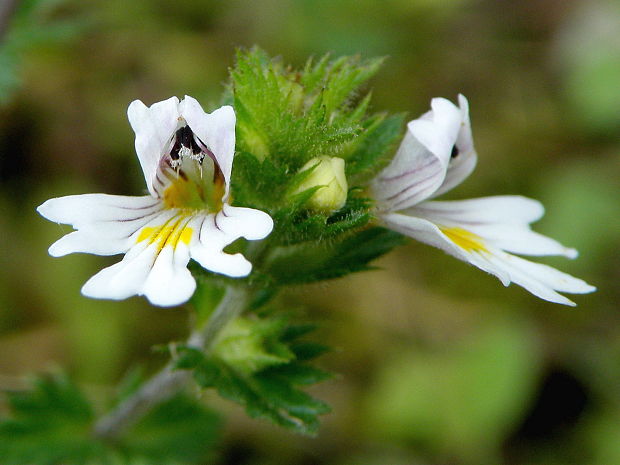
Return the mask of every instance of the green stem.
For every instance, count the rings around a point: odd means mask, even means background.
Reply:
[[[98,420],[95,425],[93,431],[95,436],[108,440],[113,440],[146,415],[151,409],[172,397],[177,393],[187,384],[191,377],[191,372],[183,370],[175,370],[173,361],[171,361],[158,373],[145,383],[132,395],[121,403],[113,410]],[[215,309],[204,327],[195,330],[190,336],[187,343],[188,345],[205,351],[209,350],[220,331],[232,320],[243,312],[247,305],[250,297],[250,293],[247,287],[229,286],[220,302]]]

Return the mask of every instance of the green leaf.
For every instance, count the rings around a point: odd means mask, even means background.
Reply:
[[[0,464],[5,465],[33,465],[132,464],[145,463],[152,465],[192,464],[212,456],[215,442],[218,438],[219,421],[215,415],[187,398],[180,396],[163,403],[152,411],[123,437],[113,444],[104,442],[92,436],[92,428],[95,417],[94,411],[86,397],[66,375],[57,374],[35,378],[31,389],[25,391],[6,393],[11,416],[0,418]]]
[[[346,174],[352,184],[359,184],[367,181],[370,177],[375,175],[389,160],[389,158],[392,154],[396,144],[400,139],[404,119],[404,115],[400,114],[387,117],[383,115],[376,116],[365,123],[365,130],[352,147],[352,152],[347,159],[346,170]]]
[[[291,344],[290,348],[298,361],[304,361],[313,359],[331,350],[330,349],[329,346],[323,344],[311,342],[297,342],[292,344]]]
[[[185,464],[205,463],[214,456],[215,447],[219,441],[220,419],[216,414],[199,406],[196,401],[184,396],[178,396],[162,404],[152,411],[124,437],[121,449],[127,457],[138,457],[148,459],[149,465],[178,463]]]
[[[362,271],[370,269],[369,262],[386,253],[394,247],[403,243],[406,239],[399,234],[380,227],[372,227],[341,239],[319,245],[290,247],[282,249],[272,257],[266,268],[265,273],[278,285],[307,283],[340,277],[352,272]]]
[[[308,365],[296,364],[289,363],[279,366],[268,367],[263,373],[263,376],[270,377],[274,377],[286,379],[292,384],[297,385],[312,385],[331,378],[330,374],[324,371]]]
[[[86,463],[89,457],[98,457],[107,455],[102,445],[89,438],[89,427],[94,415],[87,401],[78,389],[65,375],[58,374],[53,376],[41,377],[34,380],[32,390],[7,393],[7,400],[12,416],[0,419],[0,463],[7,465],[23,465],[35,463],[40,465],[55,464],[64,461],[77,464]]]
[[[305,434],[315,434],[319,425],[318,416],[329,411],[329,407],[321,401],[313,398],[297,387],[310,385],[328,379],[331,375],[305,362],[325,351],[325,347],[302,342],[298,338],[310,331],[312,326],[286,326],[283,318],[264,317],[260,319],[241,318],[225,329],[224,334],[216,343],[212,351],[207,355],[196,349],[188,347],[178,349],[180,356],[176,363],[177,368],[191,369],[195,380],[200,387],[216,389],[221,396],[244,406],[248,415],[254,418],[265,418],[280,426]]]
[[[239,152],[235,157],[235,169],[233,170],[232,187],[234,194],[234,202],[241,205],[271,211],[280,206],[284,203],[286,191],[289,187],[290,178],[285,170],[278,167],[269,158],[261,161],[254,155],[248,152]]]
[[[362,186],[385,165],[401,134],[403,115],[368,114],[370,95],[362,92],[362,87],[380,67],[383,59],[363,60],[358,57],[344,57],[332,60],[327,56],[308,61],[303,69],[295,70],[270,57],[261,49],[238,51],[236,63],[230,74],[229,94],[237,114],[237,153],[232,182],[233,204],[260,209],[270,214],[274,221],[274,231],[269,235],[267,250],[275,250],[265,267],[261,259],[254,264],[252,283],[275,288],[282,284],[302,283],[342,276],[350,272],[367,269],[369,261],[388,251],[402,240],[399,235],[367,227],[372,218],[372,203]],[[301,184],[310,171],[301,169],[309,160],[324,156],[344,158],[349,191],[345,205],[337,211],[313,211],[307,208],[308,199],[315,193],[310,189],[297,193]]]
[[[363,136],[367,129],[373,129],[384,116],[370,117],[366,115],[370,100],[369,95],[357,102],[361,87],[380,67],[382,59],[364,61],[357,57],[343,57],[330,62],[325,56],[314,65],[311,59],[301,71],[293,70],[270,58],[262,50],[255,48],[248,51],[238,51],[236,64],[231,73],[230,91],[237,116],[237,150],[244,155],[235,159],[235,171],[240,171],[233,183],[236,199],[244,202],[253,198],[262,198],[263,207],[275,207],[282,203],[282,193],[290,190],[290,183],[295,182],[294,175],[310,159],[325,155],[350,159],[356,145],[354,141]]]

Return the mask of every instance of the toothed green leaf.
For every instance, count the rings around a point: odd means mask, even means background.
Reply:
[[[294,70],[271,58],[262,50],[255,48],[237,53],[236,65],[231,72],[230,91],[237,115],[237,151],[232,183],[233,200],[236,204],[260,209],[270,214],[274,220],[274,229],[267,240],[271,250],[267,265],[256,263],[252,277],[253,282],[276,288],[283,284],[309,282],[342,276],[350,272],[367,269],[369,261],[388,251],[400,241],[396,233],[368,233],[374,229],[365,230],[372,218],[372,202],[362,186],[385,165],[401,134],[403,115],[369,114],[370,94],[363,94],[362,87],[381,65],[382,59],[362,60],[358,57],[344,57],[331,60],[328,56],[308,61],[302,70]],[[315,211],[307,207],[308,201],[320,186],[299,192],[298,188],[311,171],[301,169],[309,160],[324,156],[344,158],[349,189],[345,205],[337,211]]]
[[[153,465],[191,464],[212,457],[215,442],[218,438],[219,420],[215,415],[187,398],[179,396],[158,406],[115,443],[105,442],[94,437],[92,431],[95,414],[89,401],[80,390],[66,375],[57,374],[35,378],[31,389],[6,394],[10,415],[0,419],[0,464],[5,465],[75,465],[100,464],[120,465],[146,463]]]
[[[325,403],[312,397],[298,387],[314,384],[329,378],[330,374],[306,363],[325,351],[325,347],[303,342],[297,339],[311,331],[311,326],[288,326],[284,318],[265,317],[261,318],[240,318],[227,327],[208,355],[194,348],[180,347],[177,368],[191,369],[198,385],[204,388],[214,388],[221,396],[244,406],[249,416],[256,418],[265,418],[276,424],[303,434],[315,434],[319,425],[318,416],[331,410]]]
[[[400,234],[378,227],[373,227],[351,235],[329,242],[325,242],[319,246],[310,246],[303,244],[281,249],[278,254],[274,254],[265,268],[265,274],[275,282],[281,284],[300,284],[341,277],[349,273],[371,269],[369,262],[386,253],[394,247],[403,243],[405,239]]]

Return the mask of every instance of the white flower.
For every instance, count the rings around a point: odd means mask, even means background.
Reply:
[[[132,102],[128,109],[129,121],[136,135],[135,148],[151,195],[136,197],[96,194],[73,195],[49,200],[38,207],[38,212],[48,220],[72,225],[75,231],[61,238],[50,247],[49,254],[55,257],[77,252],[105,255],[125,254],[122,261],[102,270],[87,281],[81,290],[84,295],[95,298],[124,299],[134,295],[145,295],[152,304],[163,306],[177,305],[189,300],[197,284],[186,266],[191,258],[208,270],[234,277],[243,277],[250,273],[252,266],[241,254],[226,254],[222,249],[241,237],[254,241],[266,237],[274,226],[269,214],[249,208],[235,207],[228,204],[229,191],[235,144],[235,113],[231,106],[223,106],[208,115],[194,98],[187,96],[181,101],[174,97],[147,107],[139,100]]]
[[[583,281],[548,266],[528,261],[510,253],[538,256],[549,255],[563,255],[569,258],[577,257],[576,250],[564,247],[556,241],[532,231],[528,225],[544,215],[544,207],[537,201],[519,196],[497,196],[458,201],[437,201],[429,200],[451,189],[462,182],[474,169],[477,157],[473,144],[467,102],[464,96],[459,95],[459,107],[444,98],[434,98],[431,103],[431,111],[408,123],[406,134],[392,162],[373,181],[371,189],[377,204],[377,215],[385,226],[406,235],[439,248],[452,255],[498,277],[505,286],[514,282],[544,300],[569,305],[576,305],[558,292],[575,293],[590,293],[596,289]]]

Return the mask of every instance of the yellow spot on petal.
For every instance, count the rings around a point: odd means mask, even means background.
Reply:
[[[156,227],[146,227],[141,230],[135,243],[139,243],[146,240],[151,244],[156,243],[159,251],[169,244],[175,250],[179,243],[182,242],[189,246],[193,232],[192,228],[185,226],[187,224],[182,217],[176,221],[173,225],[164,225]]]
[[[186,243],[184,244],[189,245],[190,242],[192,237],[193,231],[193,229],[189,227],[184,227],[179,237],[180,241]]]
[[[479,236],[471,232],[459,227],[453,227],[449,228],[440,226],[440,230],[455,244],[468,252],[479,251],[487,251],[482,238]]]
[[[151,227],[146,227],[141,230],[136,242],[137,243],[141,242],[149,238],[151,238],[158,229],[159,228]]]

